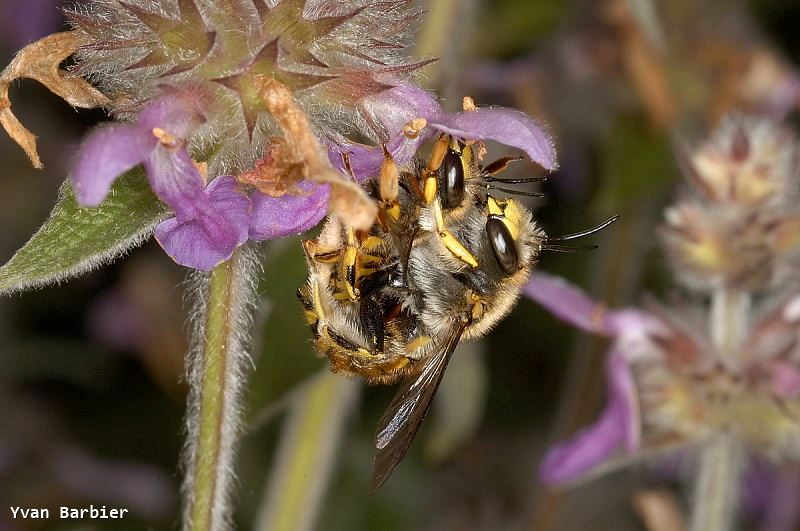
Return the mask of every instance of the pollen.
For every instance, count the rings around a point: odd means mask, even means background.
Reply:
[[[403,133],[407,138],[411,139],[415,139],[427,126],[427,119],[420,117],[412,120],[405,124],[403,129]]]
[[[159,141],[162,145],[168,148],[175,148],[180,147],[181,143],[180,139],[179,139],[170,133],[160,128],[156,127],[152,129],[152,133]]]

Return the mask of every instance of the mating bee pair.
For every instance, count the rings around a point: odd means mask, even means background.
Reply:
[[[538,195],[498,187],[496,183],[513,184],[536,182],[542,178],[504,179],[496,177],[514,158],[504,158],[483,167],[472,144],[443,134],[435,144],[427,164],[416,160],[408,170],[399,170],[387,152],[379,177],[366,185],[379,206],[378,219],[368,232],[357,231],[330,217],[317,239],[303,242],[309,269],[307,283],[297,290],[318,351],[329,358],[332,371],[361,376],[370,383],[403,383],[379,424],[376,439],[377,452],[372,484],[373,492],[384,482],[404,456],[434,396],[450,358],[460,340],[483,336],[514,307],[541,251],[552,241],[534,223],[531,212],[516,200],[493,197],[491,190],[522,195]],[[559,239],[569,239],[598,230],[614,219],[595,229]]]

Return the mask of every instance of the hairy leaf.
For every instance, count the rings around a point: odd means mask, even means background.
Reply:
[[[96,208],[82,208],[76,203],[69,180],[62,185],[56,205],[47,221],[32,237],[0,270],[0,295],[43,286],[82,274],[110,262],[130,249],[139,245],[151,235],[156,224],[168,216],[170,211],[152,194],[142,169],[135,169],[119,178],[104,202]]]

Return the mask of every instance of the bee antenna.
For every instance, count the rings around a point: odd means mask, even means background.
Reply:
[[[619,215],[615,215],[602,223],[592,228],[567,235],[547,238],[547,242],[555,242],[566,241],[583,237],[599,232],[619,219]]]
[[[510,189],[502,187],[495,186],[487,184],[486,186],[487,190],[495,190],[513,195],[523,196],[530,197],[544,197],[544,194],[536,192],[528,192]]]
[[[529,183],[544,182],[548,180],[547,176],[524,178],[510,178],[506,179],[502,178],[498,178],[490,176],[486,176],[483,178],[485,182],[497,182],[505,184],[522,184]]]
[[[593,250],[598,248],[600,246],[594,245],[589,245],[577,247],[570,247],[558,245],[551,245],[546,243],[542,246],[542,250],[564,253],[574,253]]]

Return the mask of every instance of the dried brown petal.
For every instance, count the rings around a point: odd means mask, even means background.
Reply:
[[[8,93],[11,82],[21,78],[30,78],[40,82],[51,91],[75,107],[92,108],[103,106],[109,103],[108,98],[82,78],[68,76],[64,70],[59,69],[59,64],[87,42],[86,37],[76,32],[63,32],[48,36],[23,48],[0,75],[0,124],[8,133],[26,152],[34,166],[38,168],[42,167],[36,148],[36,137],[22,125],[12,112]]]
[[[0,83],[0,124],[14,141],[24,150],[35,168],[41,169],[43,166],[38,156],[36,145],[36,137],[21,124],[11,110],[11,106],[8,97],[9,83]]]
[[[286,144],[285,139],[276,137],[270,140],[270,144],[264,157],[257,162],[254,169],[239,176],[238,180],[243,184],[254,187],[264,194],[274,197],[283,196],[304,178],[303,163],[295,158],[295,153]]]
[[[367,230],[372,224],[377,214],[377,207],[374,202],[356,182],[349,179],[332,167],[327,156],[313,132],[307,116],[295,101],[290,90],[283,84],[271,78],[264,78],[259,91],[269,111],[284,132],[287,149],[280,155],[286,160],[296,161],[302,165],[304,177],[318,183],[331,184],[329,211],[337,216],[347,224],[359,230]],[[287,172],[282,178],[290,181],[297,178]],[[275,184],[276,188],[285,185],[279,179]]]

